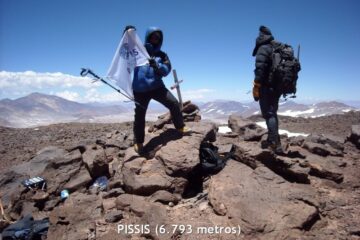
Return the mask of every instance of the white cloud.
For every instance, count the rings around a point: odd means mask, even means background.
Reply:
[[[207,89],[206,88],[202,89],[188,90],[182,91],[182,97],[185,101],[188,100],[199,100],[199,99],[203,100],[208,98],[210,94],[211,94],[216,91],[213,89]]]
[[[65,90],[67,91],[59,92],[55,93],[55,95],[71,101],[81,101],[79,94],[76,92],[69,91]]]
[[[108,100],[119,101],[118,93],[114,92],[109,94],[102,94],[98,92],[97,88],[101,89],[104,91],[111,91],[105,85],[98,81],[94,83],[92,79],[88,77],[75,76],[58,72],[52,73],[38,73],[33,71],[17,72],[0,71],[0,98],[16,98],[24,96],[34,92],[39,92],[58,96],[73,101],[84,102],[101,100],[103,102]],[[85,94],[80,94],[85,91]]]
[[[50,92],[51,95],[55,95],[66,99],[72,101],[80,102],[84,103],[91,102],[99,102],[103,103],[110,102],[117,102],[127,100],[127,99],[120,94],[115,91],[111,91],[110,93],[101,93],[95,88],[91,88],[84,93],[86,94],[81,95],[78,93],[73,91],[69,91],[67,90],[62,92],[58,92],[54,93],[55,92]]]
[[[99,93],[97,89],[93,88],[89,90],[85,93],[85,95],[82,101],[85,102],[114,102],[128,100],[124,97],[119,93],[115,91],[106,94],[100,93]]]
[[[101,84],[99,82],[93,83],[91,79],[87,77],[75,76],[58,72],[54,73],[39,73],[32,71],[18,72],[14,72],[0,71],[0,88],[5,89],[5,88],[9,91],[15,90],[21,88],[41,89],[54,87],[61,88],[81,87],[86,89],[93,88],[94,86],[98,86]]]
[[[71,75],[58,72],[52,73],[47,72],[43,73],[33,72],[35,71],[15,72],[0,71],[0,98],[14,98],[21,97],[34,92],[38,92],[55,95],[72,101],[83,102],[115,102],[129,100],[122,95],[106,86],[99,81],[94,83],[91,78]],[[216,91],[212,89],[202,88],[204,89],[186,90],[182,91],[182,96],[184,100],[206,100]],[[172,92],[176,95],[176,91]]]

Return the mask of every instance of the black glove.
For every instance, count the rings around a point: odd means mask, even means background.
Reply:
[[[132,29],[136,30],[135,26],[129,25],[127,25],[124,30],[123,33],[124,34],[127,30]]]
[[[149,65],[155,69],[153,70],[157,70],[158,69],[158,65],[155,59],[154,58],[150,58],[149,61]]]

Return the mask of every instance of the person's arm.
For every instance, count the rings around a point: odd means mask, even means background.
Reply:
[[[163,77],[167,76],[170,72],[172,68],[171,65],[171,63],[167,54],[162,52],[161,57],[161,59],[158,64],[158,68],[156,72],[158,74]]]
[[[267,82],[268,80],[270,70],[272,62],[271,56],[272,50],[271,46],[266,45],[262,45],[258,50],[256,54],[255,67],[255,82],[261,84],[261,85]]]

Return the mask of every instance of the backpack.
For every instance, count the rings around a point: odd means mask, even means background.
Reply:
[[[218,147],[217,147],[210,143],[206,142],[205,142],[200,145],[200,166],[202,173],[207,174],[215,174],[222,170],[225,166],[227,161],[232,157],[235,151],[234,145],[231,149],[230,152],[222,156],[218,153]]]
[[[2,239],[5,240],[41,240],[42,236],[46,236],[50,223],[49,224],[49,219],[46,218],[42,220],[34,220],[32,216],[30,215],[26,215],[25,217],[13,224],[4,229],[2,233]]]
[[[295,98],[295,95],[297,90],[296,85],[297,85],[298,73],[301,69],[299,59],[294,56],[294,50],[290,45],[278,42],[273,41],[271,44],[273,48],[272,59],[272,65],[271,69],[270,78],[271,82],[273,82],[276,90],[279,94],[283,95],[284,98],[286,98],[288,94],[292,94],[291,98]],[[298,56],[299,58],[299,51]]]

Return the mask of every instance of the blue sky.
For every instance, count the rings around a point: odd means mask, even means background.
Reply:
[[[198,1],[182,0],[167,1],[163,0],[144,1],[56,0],[52,1],[44,0],[23,1],[17,0],[0,0],[0,98],[17,98],[34,91],[54,94],[78,101],[114,101],[120,98],[116,92],[100,84],[89,84],[90,80],[77,77],[81,67],[90,67],[100,75],[105,75],[121,37],[123,28],[128,24],[135,25],[142,40],[148,26],[159,26],[164,32],[163,50],[168,53],[173,66],[184,81],[182,88],[185,98],[196,100],[230,99],[242,101],[252,101],[251,94],[246,94],[252,87],[254,59],[251,55],[260,24],[269,27],[276,39],[296,46],[301,43],[301,59],[302,69],[299,80],[298,93],[298,100],[359,100],[360,86],[358,72],[360,64],[360,33],[359,29],[360,17],[360,2],[355,0],[303,1],[290,1],[280,0],[268,1],[202,0]],[[174,81],[170,75],[164,80],[168,88]]]

